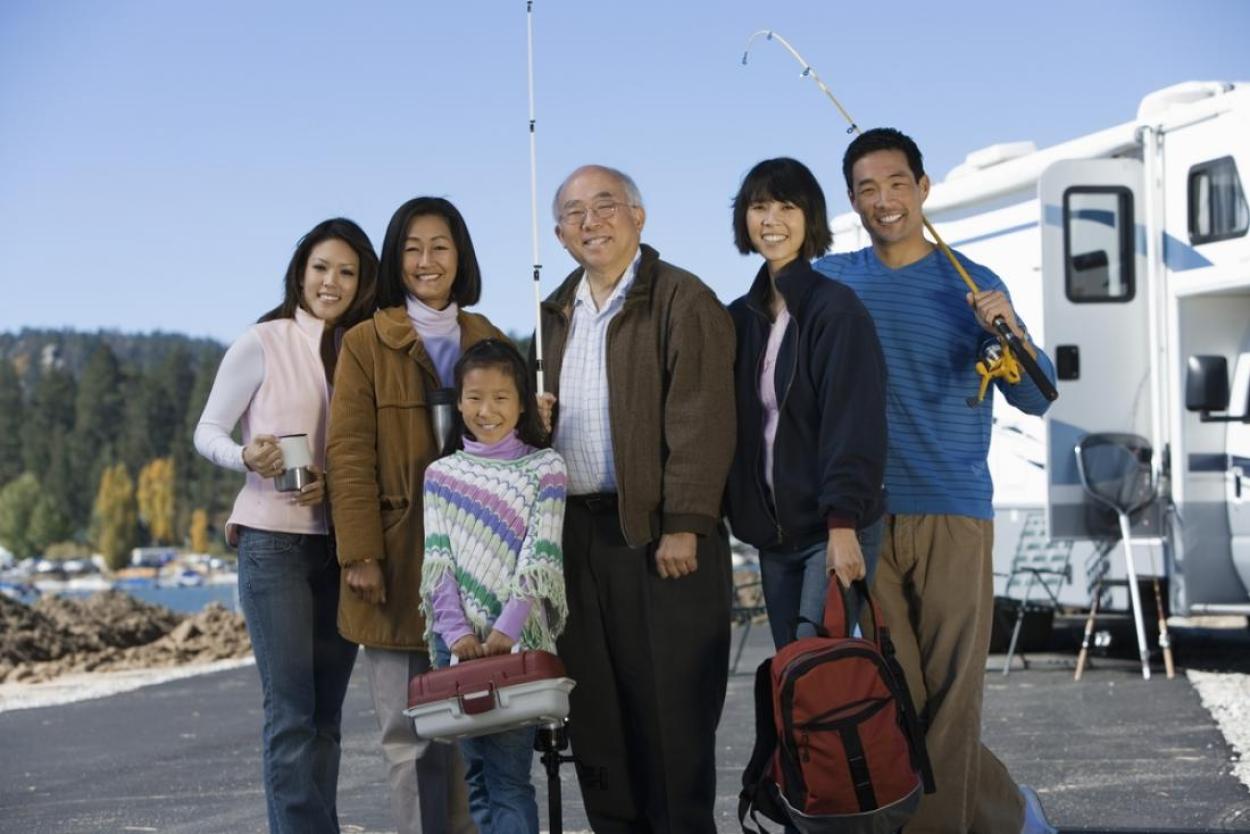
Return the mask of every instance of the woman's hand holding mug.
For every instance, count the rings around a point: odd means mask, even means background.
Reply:
[[[300,506],[308,506],[320,504],[326,500],[326,482],[323,472],[313,464],[307,467],[313,479],[310,483],[304,485],[296,495],[293,502]]]
[[[265,478],[271,478],[280,475],[284,470],[283,455],[276,436],[268,434],[256,435],[243,449],[242,456],[246,468]]]

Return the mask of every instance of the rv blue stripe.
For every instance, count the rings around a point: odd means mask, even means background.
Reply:
[[[1039,225],[1037,221],[1029,222],[960,240],[947,244],[953,247],[958,247],[1024,231],[1037,227]]]
[[[1164,233],[1163,246],[1163,256],[1166,267],[1171,271],[1178,272],[1211,266],[1214,263],[1198,252],[1194,247],[1184,243],[1171,235]]]
[[[1213,262],[1200,253],[1196,248],[1163,231],[1162,238],[1164,263],[1167,269],[1174,272],[1180,272],[1212,266]],[[1060,227],[1063,223],[1063,213],[1061,207],[1056,205],[1047,205],[1042,209],[1046,225]],[[1142,223],[1134,226],[1134,239],[1136,254],[1144,256],[1146,252],[1146,229]],[[956,243],[956,245],[998,236],[1019,230],[1019,226]]]

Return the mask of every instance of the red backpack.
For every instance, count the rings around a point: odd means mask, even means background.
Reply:
[[[864,582],[852,583],[871,613],[872,639],[854,638],[839,582],[832,578],[826,599],[823,626],[816,624],[817,636],[801,638],[787,645],[758,668],[755,681],[756,741],[740,793],[739,818],[745,833],[766,832],[756,815],[793,826],[804,834],[883,834],[898,831],[916,810],[922,793],[935,790],[923,735],[889,636]],[[748,814],[757,828],[748,825]]]

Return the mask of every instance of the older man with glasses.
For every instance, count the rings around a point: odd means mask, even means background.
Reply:
[[[563,542],[570,618],[558,648],[578,686],[573,690],[570,734],[586,811],[595,832],[715,832],[715,736],[727,685],[731,576],[727,536],[720,520],[721,498],[735,443],[732,367],[734,345],[732,321],[713,293],[696,276],[660,260],[657,251],[639,242],[646,215],[638,188],[625,173],[594,164],[574,170],[558,189],[553,204],[557,238],[579,265],[542,306],[547,395],[543,403],[550,428],[555,411],[553,445],[565,457],[570,481]]]

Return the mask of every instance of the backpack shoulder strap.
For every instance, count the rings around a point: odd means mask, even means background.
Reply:
[[[756,671],[754,688],[755,708],[755,740],[750,759],[743,773],[742,788],[739,797],[738,817],[744,831],[754,833],[745,820],[749,814],[755,820],[753,807],[758,801],[767,781],[769,765],[778,744],[773,708],[771,670],[772,657],[762,662]]]
[[[879,625],[877,638],[884,660],[893,680],[887,682],[901,711],[903,728],[909,744],[912,767],[920,773],[925,793],[935,793],[936,787],[930,760],[927,753],[925,729],[914,706],[904,672],[895,654],[895,650],[887,627]]]

